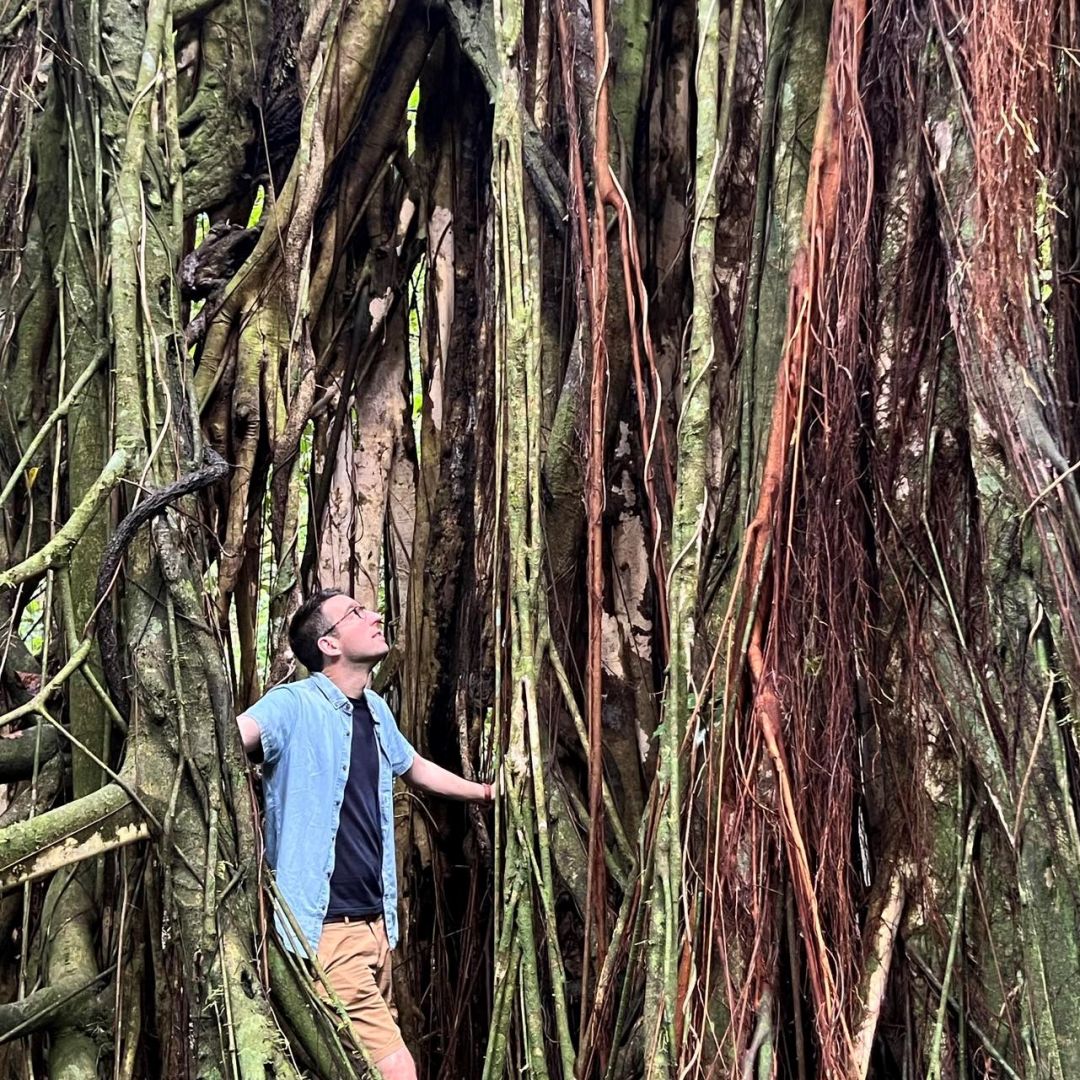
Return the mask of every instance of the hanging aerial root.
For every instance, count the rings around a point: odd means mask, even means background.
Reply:
[[[975,296],[975,312],[988,341],[1001,336],[1015,344],[1018,358],[1027,352],[1025,315],[1040,298],[1031,295],[1032,267],[1039,266],[1036,206],[1053,161],[1055,98],[1053,49],[1054,5],[1048,0],[1029,0],[1021,5],[1009,0],[972,0],[963,51],[971,79],[970,102],[976,186],[975,205],[978,222],[975,259],[968,265]]]
[[[835,1024],[844,1044],[850,1039],[836,985],[832,962],[826,940],[806,843],[795,805],[791,774],[782,734],[780,702],[770,678],[766,679],[763,659],[756,644],[750,644],[750,671],[757,684],[754,711],[776,774],[780,795],[780,810],[787,854],[795,892],[804,924],[809,924],[809,974],[818,1011],[816,1018],[820,1031],[830,1031]]]
[[[607,945],[607,877],[603,858],[604,836],[602,721],[603,695],[602,625],[604,598],[603,514],[604,500],[604,433],[609,374],[605,332],[608,294],[608,273],[606,205],[614,205],[614,189],[610,172],[607,12],[606,0],[592,0],[596,85],[594,132],[595,201],[591,247],[592,258],[589,320],[592,360],[589,378],[588,436],[585,442],[585,461],[587,634],[585,716],[589,736],[588,779],[589,813],[588,858],[581,984],[582,1003],[588,1003],[590,966],[594,949],[597,963],[602,966]],[[588,1008],[582,1008],[579,1042],[587,1026]]]
[[[841,122],[858,91],[859,61],[866,14],[866,0],[845,0],[834,7],[828,58],[809,171],[802,246],[793,265],[788,307],[788,330],[777,378],[771,426],[757,508],[748,528],[735,589],[744,591],[743,613],[736,622],[737,634],[748,633],[747,651],[753,715],[776,774],[781,829],[807,952],[808,974],[815,1006],[815,1021],[825,1075],[842,1076],[852,1058],[852,1045],[817,895],[808,847],[795,796],[795,782],[785,744],[782,708],[777,686],[779,667],[777,631],[772,616],[785,603],[804,421],[810,373],[822,366],[822,334],[831,276],[844,254],[834,250],[844,178],[844,147]],[[754,583],[767,580],[766,596],[756,599]],[[738,685],[739,671],[729,673],[728,686]],[[777,531],[786,523],[786,535]]]
[[[521,116],[523,162],[553,228],[560,232],[563,228],[567,217],[566,194],[571,185],[557,159],[545,141],[528,111],[523,108]],[[476,9],[461,0],[448,0],[446,7],[450,24],[463,52],[474,65],[490,96],[497,97],[501,79],[492,58],[496,51],[488,21],[482,9]]]

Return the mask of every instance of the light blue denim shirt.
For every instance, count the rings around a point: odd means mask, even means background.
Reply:
[[[264,756],[265,842],[267,860],[275,872],[276,884],[313,953],[318,947],[329,899],[341,805],[349,772],[352,731],[352,705],[342,691],[323,673],[314,673],[308,679],[274,688],[246,711],[258,722]],[[369,690],[364,693],[372,715],[379,754],[378,798],[382,837],[382,876],[384,920],[391,949],[398,939],[396,869],[393,809],[393,780],[411,767],[416,753],[398,729],[390,709],[381,697]],[[282,940],[293,952],[305,953],[286,919],[278,912],[274,918]]]

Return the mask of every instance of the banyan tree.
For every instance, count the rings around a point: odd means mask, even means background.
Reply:
[[[1080,311],[1080,7],[1067,0],[0,0],[0,1078],[330,1078],[372,1075],[344,1023],[272,931],[278,897],[261,857],[259,772],[244,760],[233,717],[270,686],[298,675],[284,635],[290,614],[315,586],[338,586],[382,610],[394,645],[376,680],[413,744],[452,769],[499,785],[495,814],[404,796],[396,804],[402,927],[394,994],[423,1078],[1066,1078],[1080,1076],[1080,759],[1074,721],[1080,684]]]

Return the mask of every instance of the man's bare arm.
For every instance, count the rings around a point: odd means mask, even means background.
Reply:
[[[260,730],[257,722],[254,717],[247,713],[242,713],[236,718],[245,751],[249,756],[261,752],[262,747]]]
[[[466,801],[493,802],[492,788],[490,784],[472,782],[447,770],[426,758],[416,755],[412,765],[402,776],[408,784],[420,790],[452,799]]]

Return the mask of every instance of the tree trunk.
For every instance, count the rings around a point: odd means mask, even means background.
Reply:
[[[258,770],[243,759],[233,717],[267,687],[300,674],[287,645],[287,619],[313,587],[335,585],[382,609],[394,648],[375,676],[420,753],[498,788],[496,814],[410,795],[397,804],[402,937],[393,975],[402,1028],[423,1077],[972,1077],[1066,1078],[1080,1073],[1080,760],[1071,720],[1080,665],[1076,310],[1077,16],[1070,5],[979,0],[467,3],[250,0],[99,1],[11,5],[0,16],[0,140],[0,508],[0,932],[0,1077],[332,1077],[373,1075],[362,1050],[271,930],[278,898],[260,853]]]

